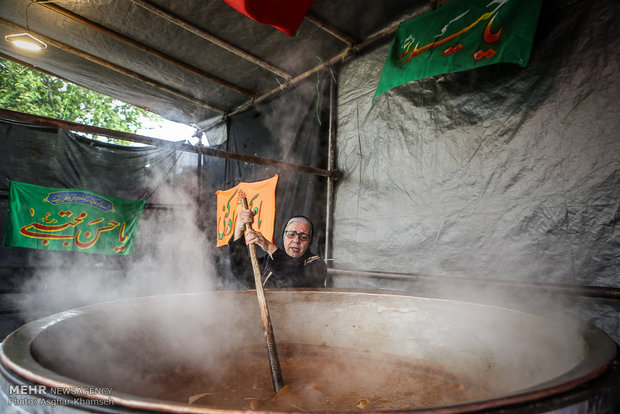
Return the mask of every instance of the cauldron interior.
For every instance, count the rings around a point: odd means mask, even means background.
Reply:
[[[441,369],[469,383],[482,384],[493,393],[482,401],[467,401],[462,404],[500,404],[534,398],[541,394],[564,390],[599,373],[614,356],[615,348],[612,341],[591,326],[588,330],[571,319],[542,316],[499,307],[381,292],[326,290],[278,290],[266,292],[277,342],[285,357],[291,352],[326,349],[336,352],[347,350],[361,357],[407,361]],[[166,390],[156,390],[152,379],[164,372],[174,372],[180,367],[199,366],[207,372],[224,361],[239,359],[241,355],[267,359],[254,291],[223,292],[143,298],[114,302],[77,309],[37,321],[15,332],[3,343],[3,365],[32,380],[51,386],[92,386],[110,388],[117,404],[141,408],[149,404],[159,410],[169,411],[193,409],[197,412],[209,412],[209,408],[158,398],[166,395]],[[24,355],[23,346],[31,343],[30,352]]]

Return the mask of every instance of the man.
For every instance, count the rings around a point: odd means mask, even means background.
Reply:
[[[323,260],[309,251],[314,231],[312,222],[304,216],[297,216],[290,218],[286,224],[283,234],[284,251],[264,237],[260,232],[253,230],[244,231],[246,223],[253,223],[254,213],[249,210],[241,210],[238,214],[234,235],[229,243],[229,255],[232,270],[236,277],[245,282],[251,288],[255,287],[253,274],[246,244],[256,243],[267,255],[259,260],[261,265],[263,286],[267,288],[308,287],[324,287],[327,274],[327,268]]]

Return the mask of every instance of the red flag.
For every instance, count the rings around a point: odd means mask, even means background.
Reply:
[[[270,25],[292,36],[294,36],[301,22],[313,4],[314,0],[223,0],[234,9],[258,22]]]

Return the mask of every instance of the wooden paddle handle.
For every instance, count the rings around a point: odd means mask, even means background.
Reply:
[[[278,393],[284,384],[280,363],[278,357],[276,345],[273,330],[265,297],[262,282],[261,272],[258,261],[256,250],[256,244],[248,244],[256,288],[257,297],[259,305],[263,327],[264,335],[267,345],[268,355],[271,372],[273,388],[275,393]],[[249,209],[246,196],[241,196],[242,205],[244,209]],[[252,228],[250,223],[245,223],[246,230]]]

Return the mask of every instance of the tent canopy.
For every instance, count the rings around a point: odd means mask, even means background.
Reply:
[[[380,2],[367,0],[316,0],[293,37],[269,25],[257,22],[238,12],[221,0],[137,0],[127,1],[115,0],[38,2],[31,0],[0,0],[0,35],[4,36],[27,31],[48,44],[48,48],[37,53],[20,50],[4,40],[0,43],[0,55],[44,71],[85,87],[159,114],[168,119],[189,124],[207,124],[250,107],[255,103],[314,75],[317,70],[343,60],[374,41],[385,39],[384,33],[401,21],[428,10],[437,2],[425,0],[385,0]]]

